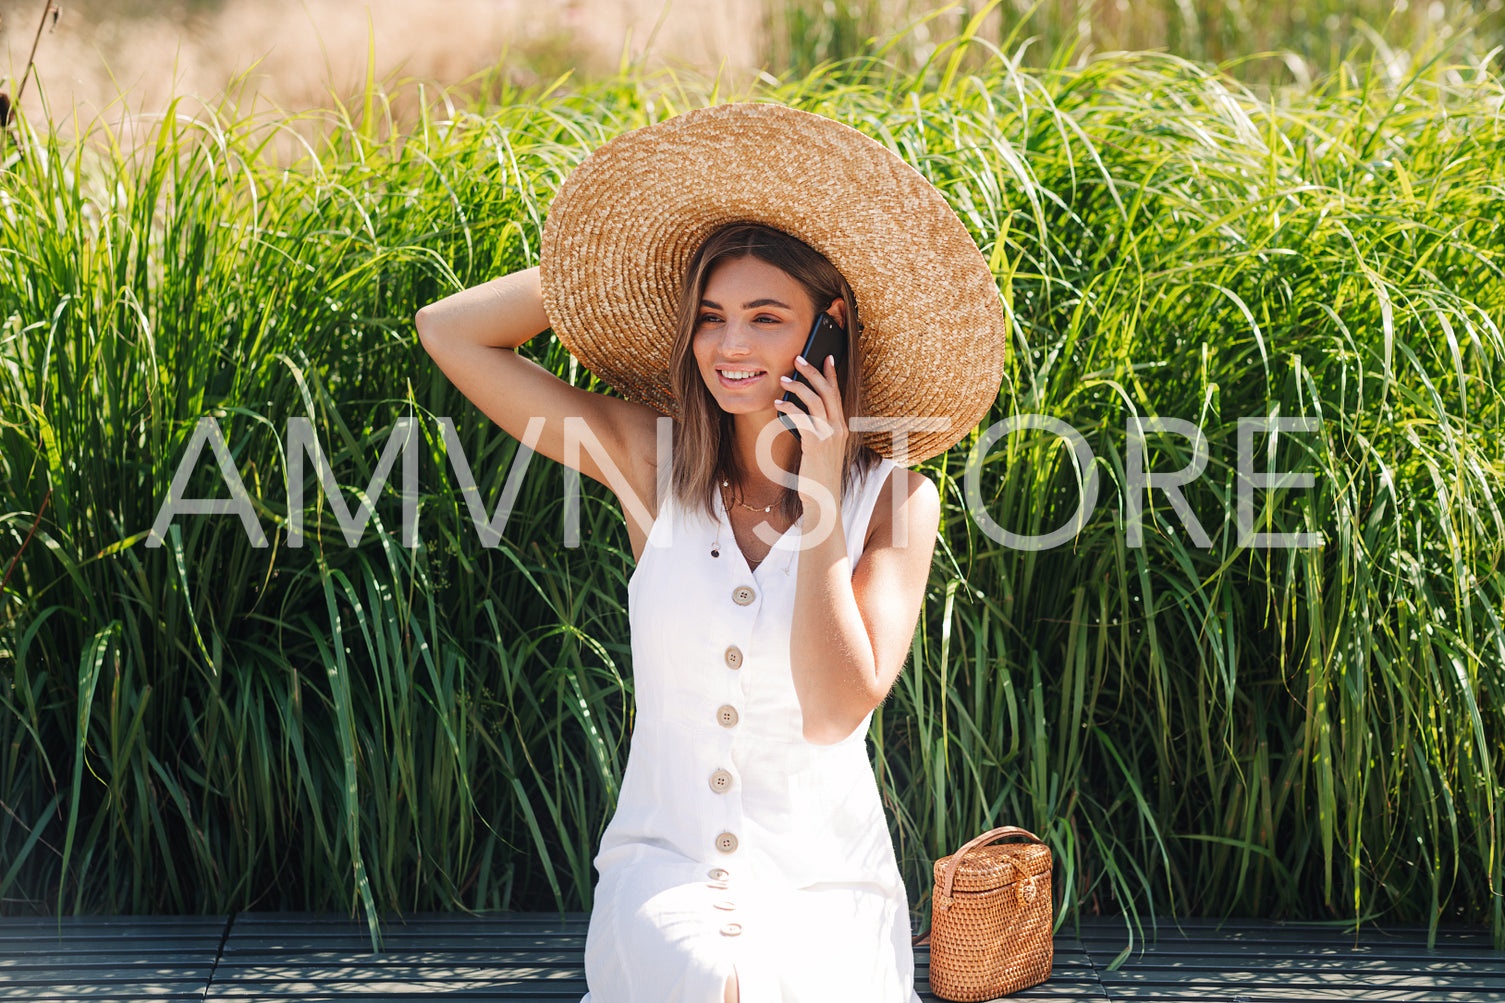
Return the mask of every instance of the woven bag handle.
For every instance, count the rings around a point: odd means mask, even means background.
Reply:
[[[986,832],[972,839],[952,855],[943,873],[941,892],[941,903],[950,904],[954,874],[961,860],[969,851],[998,839],[1013,836],[1023,836],[1034,842],[1043,844],[1043,840],[1027,830],[1013,826],[1004,826]]]

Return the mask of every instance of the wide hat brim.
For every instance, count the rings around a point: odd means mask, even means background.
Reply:
[[[540,260],[544,305],[556,336],[581,363],[627,398],[677,415],[667,371],[683,274],[693,253],[712,232],[732,222],[757,222],[793,235],[823,254],[850,284],[860,313],[865,413],[872,416],[926,418],[943,427],[908,432],[906,462],[915,463],[944,451],[976,427],[997,398],[1006,351],[1005,319],[995,281],[975,242],[937,189],[892,151],[852,128],[822,116],[771,104],[743,103],[692,111],[616,137],[589,155],[559,188],[545,224]],[[892,434],[869,433],[868,442],[884,456],[894,456]]]

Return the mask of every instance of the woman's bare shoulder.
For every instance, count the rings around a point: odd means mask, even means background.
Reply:
[[[868,525],[864,549],[880,546],[907,545],[918,542],[928,548],[932,545],[939,525],[940,503],[939,492],[932,480],[919,471],[895,465],[889,471],[879,492]],[[903,521],[905,532],[897,532],[896,518]]]

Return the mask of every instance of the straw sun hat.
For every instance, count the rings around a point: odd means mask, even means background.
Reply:
[[[824,117],[776,105],[744,103],[691,111],[617,137],[593,152],[563,183],[548,213],[540,256],[544,304],[556,335],[579,361],[627,398],[676,414],[667,368],[683,274],[694,251],[713,231],[733,222],[758,222],[794,236],[823,254],[850,284],[863,325],[860,337],[866,414],[947,419],[945,430],[909,432],[907,462],[917,462],[946,450],[980,422],[998,395],[1005,350],[1005,325],[996,282],[972,238],[936,188],[894,153],[854,129]],[[883,455],[892,455],[891,435],[869,433],[869,442]]]

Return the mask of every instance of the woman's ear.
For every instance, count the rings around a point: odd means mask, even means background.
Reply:
[[[844,299],[835,299],[825,312],[832,316],[835,321],[844,329],[847,327],[847,305]]]

